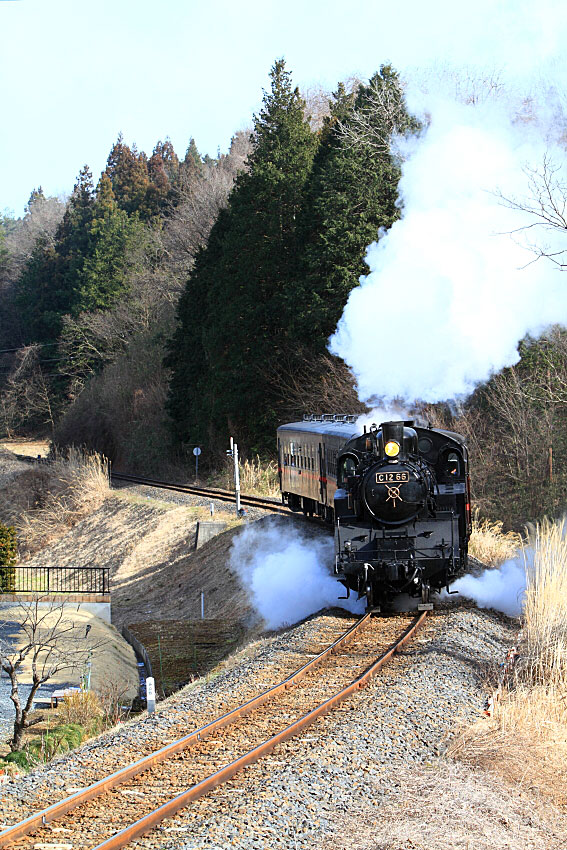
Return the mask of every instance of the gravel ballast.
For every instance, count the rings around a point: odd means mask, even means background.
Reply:
[[[343,826],[350,840],[348,824],[371,824],[385,804],[392,805],[392,799],[410,800],[417,789],[405,786],[413,771],[444,775],[453,768],[442,758],[448,736],[459,723],[480,718],[487,691],[486,671],[498,664],[517,635],[517,625],[498,614],[470,608],[448,606],[427,620],[423,629],[400,656],[365,689],[313,725],[299,738],[279,746],[273,753],[139,840],[132,846],[166,850],[208,848],[312,848],[332,840],[333,847],[351,846],[346,840],[342,845],[336,832]],[[3,817],[12,822],[40,804],[64,797],[65,788],[87,785],[104,769],[109,770],[133,758],[148,746],[156,747],[173,734],[181,717],[187,732],[225,711],[232,704],[255,693],[282,676],[280,672],[307,642],[316,640],[322,622],[328,622],[329,616],[315,617],[279,635],[264,638],[232,658],[212,681],[195,683],[161,704],[161,714],[125,726],[86,745],[80,750],[3,787]],[[529,836],[497,846],[516,848],[531,847],[546,850],[555,846],[548,830],[546,843],[538,843],[542,833],[541,824],[526,824]],[[432,846],[409,843],[397,847]],[[387,847],[371,843],[356,847]]]

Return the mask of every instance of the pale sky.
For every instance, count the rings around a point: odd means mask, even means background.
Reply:
[[[403,72],[406,67],[426,67],[441,62],[492,67],[529,78],[544,61],[562,62],[561,45],[567,44],[566,5],[560,0],[478,0],[473,4],[449,0],[393,2],[389,0],[279,0],[212,0],[39,0],[0,0],[1,131],[0,136],[0,207],[21,215],[32,189],[41,184],[47,194],[70,193],[80,168],[87,162],[96,181],[120,130],[125,140],[150,154],[156,142],[169,136],[181,158],[192,135],[201,153],[226,152],[233,133],[250,125],[261,105],[262,89],[269,86],[269,71],[276,57],[283,57],[301,89],[319,83],[332,90],[338,81],[354,74],[366,78],[388,61]]]

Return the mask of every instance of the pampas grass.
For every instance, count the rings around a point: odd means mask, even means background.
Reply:
[[[565,520],[557,522],[545,521],[535,527],[528,540],[529,548],[525,548],[526,568],[526,587],[524,607],[522,618],[522,657],[517,671],[524,682],[538,686],[556,688],[567,693],[567,546]]]
[[[494,715],[462,729],[449,746],[448,754],[477,766],[496,770],[509,780],[536,788],[562,806],[567,805],[567,654],[567,546],[565,521],[544,521],[531,530],[523,547],[526,575],[526,589],[518,645],[519,656],[513,670],[502,683],[500,698],[495,704]]]

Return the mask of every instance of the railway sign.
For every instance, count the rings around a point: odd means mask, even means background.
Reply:
[[[197,483],[198,477],[198,468],[199,456],[201,455],[202,451],[200,447],[196,446],[193,450],[193,454],[195,457],[195,480]]]

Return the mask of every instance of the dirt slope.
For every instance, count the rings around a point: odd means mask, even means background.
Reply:
[[[15,477],[19,474],[29,469],[29,463],[18,460],[15,456],[0,445],[0,488],[4,487]]]
[[[200,616],[201,592],[205,592],[205,611],[207,618],[245,619],[250,613],[246,593],[226,564],[232,538],[240,526],[230,529],[198,550],[194,549],[197,520],[209,518],[208,508],[198,506],[169,504],[140,498],[117,490],[100,507],[61,538],[28,561],[29,566],[98,566],[110,568],[112,597],[112,621],[119,628],[124,624],[150,619],[189,620]],[[216,519],[223,519],[222,514],[217,514]]]

